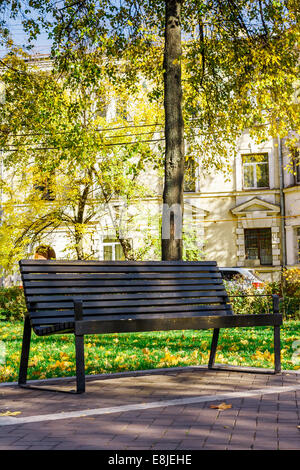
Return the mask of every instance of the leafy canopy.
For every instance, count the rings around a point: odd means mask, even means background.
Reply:
[[[186,137],[191,142],[190,153],[201,153],[203,167],[214,166],[221,169],[222,156],[227,155],[228,147],[233,150],[236,139],[244,129],[249,128],[253,136],[261,140],[266,139],[267,135],[286,137],[291,130],[298,131],[300,126],[298,101],[299,75],[299,3],[293,0],[194,0],[181,2],[182,54],[184,110]],[[125,0],[121,2],[105,0],[70,0],[58,2],[54,0],[38,0],[25,2],[7,1],[2,2],[2,9],[10,7],[11,15],[16,16],[21,10],[24,16],[22,22],[31,40],[35,40],[43,29],[48,32],[53,41],[52,55],[60,72],[67,72],[72,78],[73,87],[80,82],[95,83],[105,74],[116,85],[124,85],[133,91],[137,86],[138,78],[145,77],[153,85],[149,93],[150,98],[162,103],[163,87],[163,57],[165,14],[165,0]],[[87,57],[84,72],[82,66],[87,53],[93,52],[93,63]],[[195,143],[195,136],[201,137],[200,142]],[[99,57],[107,59],[99,65]]]

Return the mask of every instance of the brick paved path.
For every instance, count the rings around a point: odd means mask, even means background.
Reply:
[[[87,381],[87,393],[82,395],[73,395],[53,392],[21,389],[14,385],[0,386],[0,414],[9,411],[22,411],[19,415],[13,418],[14,424],[7,424],[11,418],[0,417],[0,450],[43,449],[67,449],[148,450],[239,449],[300,450],[300,373],[293,372],[276,375],[230,371],[210,371],[199,368],[171,369],[145,373],[116,375],[102,378],[90,377]],[[49,382],[56,388],[71,388],[75,385],[66,379]],[[225,401],[233,407],[222,411],[209,407]],[[223,397],[230,393],[236,393],[229,398]],[[86,410],[93,410],[89,416]],[[67,414],[62,420],[62,412]],[[67,415],[72,412],[72,417]]]

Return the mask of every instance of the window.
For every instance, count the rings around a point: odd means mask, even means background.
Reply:
[[[106,96],[102,95],[102,96],[98,98],[96,106],[96,115],[98,116],[106,119],[107,115],[108,107],[108,102]]]
[[[125,259],[121,245],[117,239],[115,238],[105,238],[102,243],[103,247],[103,260],[107,261],[112,260],[110,261],[121,260],[125,260]]]
[[[300,154],[298,149],[293,149],[292,153],[292,157],[294,173],[294,183],[296,184],[300,184]]]
[[[253,260],[259,260],[261,265],[272,265],[272,254],[271,231],[270,227],[263,229],[244,229],[245,239],[245,247],[246,259]]]
[[[188,158],[185,162],[184,186],[184,192],[195,192],[196,190],[196,167],[195,160],[192,158]]]
[[[296,230],[296,242],[297,258],[297,263],[300,263],[300,227],[297,227]]]
[[[117,117],[118,117],[126,121],[129,120],[128,107],[128,101],[123,98],[118,97],[116,104],[116,111]]]
[[[243,171],[243,177],[244,189],[265,188],[269,188],[269,174],[268,155],[269,154],[265,153],[255,154],[246,154],[242,155]]]

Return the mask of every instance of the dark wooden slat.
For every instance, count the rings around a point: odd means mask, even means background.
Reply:
[[[107,281],[107,275],[99,273],[91,273],[87,272],[83,273],[74,273],[70,272],[64,273],[49,273],[46,272],[42,273],[23,273],[23,278],[26,280],[59,280],[63,279],[78,280],[102,280]],[[161,273],[162,278],[157,278],[156,273],[146,272],[143,277],[134,273],[121,272],[117,273],[112,272],[109,280],[116,279],[125,280],[131,280],[143,281],[149,279],[153,279],[153,281],[159,283],[164,282],[164,280],[177,280],[181,273]],[[181,274],[182,280],[188,279],[189,277],[194,278],[200,278],[205,277],[212,280],[217,275],[221,278],[221,274],[217,271],[212,272],[200,273],[197,272],[189,275],[188,271]]]
[[[58,310],[38,310],[30,309],[30,315],[33,317],[39,318],[37,317],[57,316],[57,318],[66,316],[67,315],[74,317],[74,310],[69,308],[68,309]],[[190,306],[190,310],[200,310],[198,311],[207,310],[212,310],[225,309],[229,310],[233,315],[231,304],[220,303],[218,304],[210,304],[196,305]],[[85,315],[102,314],[107,314],[108,310],[107,308],[103,309],[96,308],[92,309],[84,309]],[[140,311],[147,313],[148,311],[156,313],[161,310],[156,307],[147,306]],[[172,307],[172,312],[182,311],[189,310],[189,306],[183,305],[176,307]],[[120,310],[113,308],[111,310],[117,314],[120,314]],[[162,307],[162,311],[166,310],[166,307]],[[131,313],[133,309],[129,309],[129,313]]]
[[[42,295],[45,296],[49,296],[49,301],[51,296],[61,295],[62,294],[75,296],[74,294],[79,297],[82,296],[95,294],[101,299],[103,294],[110,293],[113,295],[120,294],[140,293],[144,292],[144,298],[150,293],[163,293],[174,292],[178,293],[191,292],[199,292],[200,294],[208,290],[219,292],[220,291],[224,291],[224,287],[223,283],[218,285],[206,285],[200,286],[196,285],[188,286],[159,286],[159,288],[148,286],[141,286],[109,287],[56,287],[40,288],[31,286],[26,288],[26,294],[32,296]]]
[[[206,297],[192,298],[188,298],[160,299],[154,299],[150,301],[147,299],[126,301],[126,305],[130,307],[134,307],[139,306],[143,307],[154,306],[175,305],[182,304],[198,304],[215,303],[219,303],[223,302],[220,293],[220,297],[215,296],[215,292],[211,296],[207,295]],[[112,307],[119,308],[123,308],[122,302],[116,301],[118,302],[111,301],[107,302],[95,301],[87,301],[83,300],[85,308],[108,308]],[[70,301],[68,302],[60,302],[56,303],[46,302],[36,302],[34,306],[35,310],[52,309],[56,310],[70,307]]]
[[[213,267],[193,266],[184,266],[186,265],[178,266],[146,266],[144,267],[140,266],[128,265],[125,270],[123,266],[114,266],[113,269],[109,266],[103,266],[93,265],[89,266],[83,265],[70,265],[66,264],[62,265],[44,265],[26,265],[22,266],[22,272],[27,273],[44,273],[42,272],[57,273],[71,272],[78,273],[123,273],[124,271],[130,273],[139,273],[141,274],[149,272],[156,273],[164,273],[168,272],[173,273],[182,273],[187,272],[191,273],[218,272],[217,268]]]
[[[189,282],[182,283],[181,280],[151,285],[151,283],[144,282],[134,283],[118,281],[113,285],[113,280],[106,283],[102,281],[84,281],[80,282],[72,281],[53,281],[31,282],[24,282],[24,287],[27,289],[34,289],[49,288],[51,294],[51,289],[58,288],[63,288],[67,291],[70,288],[82,289],[85,288],[104,288],[107,290],[115,289],[116,292],[119,289],[136,289],[142,288],[146,291],[171,289],[176,290],[210,288],[214,288],[214,286],[220,286],[225,287],[221,279],[217,280],[214,282],[210,282],[206,279],[204,280],[193,280],[194,282],[187,283]]]
[[[216,261],[128,261],[116,261],[94,260],[44,260],[28,259],[24,259],[19,262],[20,266],[31,265],[64,265],[96,265],[119,266],[135,265],[140,266],[164,266],[168,265],[172,266],[177,265],[191,266],[195,265],[206,266],[217,266]]]
[[[151,303],[150,299],[188,299],[193,299],[197,298],[201,303],[201,298],[206,297],[227,296],[226,291],[222,290],[200,291],[196,290],[191,292],[189,291],[173,292],[175,291],[163,292],[160,291],[156,292],[147,292],[146,297],[144,293],[139,293],[122,294],[118,293],[114,294],[104,294],[99,297],[99,293],[84,295],[79,298],[87,304],[91,301],[105,302],[106,301],[118,302],[141,300]],[[49,296],[33,295],[26,294],[29,302],[39,303],[52,302],[62,302],[62,307],[64,302],[73,302],[74,295],[57,295]],[[117,305],[117,303],[113,303],[112,305]],[[36,308],[40,308],[38,305]]]
[[[72,322],[66,323],[58,323],[46,326],[47,325],[38,326],[40,325],[32,325],[32,327],[37,335],[42,336],[59,333],[62,334],[74,333],[75,324],[73,320]]]
[[[125,308],[120,309],[112,308],[98,309],[100,308],[88,309],[83,309],[83,315],[86,317],[91,317],[94,315],[108,315],[133,314],[142,313],[146,314],[151,313],[161,313],[170,312],[175,315],[179,312],[191,312],[196,311],[200,312],[205,311],[211,311],[226,310],[228,314],[233,314],[232,310],[230,305],[223,304],[215,305],[205,305],[191,305],[163,306],[159,308],[155,307],[147,307]],[[55,310],[35,311],[30,311],[30,316],[35,319],[42,318],[65,319],[66,316],[74,320],[74,311],[69,309],[56,311]]]
[[[178,312],[175,316],[172,312],[168,312],[163,314],[158,313],[154,314],[139,314],[131,313],[133,314],[111,315],[95,315],[91,318],[83,317],[83,321],[103,321],[101,322],[116,320],[124,320],[131,321],[135,319],[158,319],[167,318],[174,319],[183,317],[186,318],[188,313],[184,312]],[[67,322],[72,322],[72,317],[64,317],[66,318],[61,318],[59,322],[54,318],[32,319],[32,324],[36,326],[38,325],[59,324],[59,323],[63,324]],[[195,317],[212,315],[214,316],[227,315],[227,311],[225,309],[217,311],[209,311],[205,310],[198,312],[192,312],[188,314],[188,316]],[[75,322],[73,316],[73,320],[75,324]]]
[[[282,324],[282,315],[259,314],[261,315],[246,314],[248,315],[216,316],[211,315],[206,317],[191,317],[173,318],[146,319],[127,321],[123,321],[114,320],[105,322],[99,321],[82,321],[75,325],[76,334],[88,334],[107,333],[128,332],[151,331],[196,329],[224,328],[240,327],[257,326],[273,326]]]
[[[196,283],[203,284],[218,283],[223,282],[221,275],[216,273],[211,275],[205,274],[192,274],[190,277],[189,273],[185,273],[180,276],[176,274],[175,275],[161,274],[159,279],[157,279],[157,275],[152,273],[148,274],[142,277],[134,274],[125,275],[121,274],[107,276],[107,274],[91,274],[87,273],[79,274],[73,276],[68,273],[60,274],[23,274],[24,284],[29,285],[43,286],[42,281],[46,286],[46,283],[61,285],[68,280],[70,286],[73,282],[75,285],[105,285],[109,286],[128,285],[163,285],[182,284]]]

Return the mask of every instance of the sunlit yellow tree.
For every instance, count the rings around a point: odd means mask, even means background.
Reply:
[[[7,268],[25,253],[29,244],[42,240],[52,231],[64,227],[69,235],[71,248],[78,260],[94,255],[84,243],[85,233],[95,230],[104,213],[109,215],[112,228],[121,244],[125,258],[130,259],[133,255],[123,227],[115,212],[108,211],[109,203],[122,201],[127,204],[144,196],[153,194],[152,182],[147,179],[147,167],[159,166],[159,155],[151,146],[160,141],[156,126],[147,127],[148,120],[159,119],[157,106],[148,102],[143,89],[138,90],[134,96],[119,88],[117,92],[107,79],[96,81],[93,87],[88,76],[86,87],[84,80],[75,90],[66,76],[58,75],[51,68],[44,70],[15,56],[4,59],[5,66],[1,78],[5,86],[5,100],[1,105],[0,130],[0,146],[4,153],[4,170],[2,183],[3,203],[2,223],[0,228],[2,265]],[[87,69],[87,63],[92,64],[94,59],[92,55],[83,65],[82,75],[92,73],[92,69]],[[114,102],[114,112],[108,120],[107,107]],[[142,121],[145,127],[138,127]]]
[[[299,109],[296,97],[299,77],[299,2],[291,0],[126,0],[119,2],[104,0],[40,0],[24,2],[5,0],[0,6],[14,17],[22,10],[24,27],[30,38],[36,39],[42,27],[48,30],[53,40],[52,53],[60,72],[71,74],[76,83],[86,80],[77,69],[76,65],[90,51],[106,59],[105,68],[94,67],[94,73],[88,77],[93,81],[106,74],[117,84],[123,84],[134,89],[141,74],[154,84],[149,96],[163,102],[165,125],[165,181],[163,200],[166,206],[178,205],[183,207],[184,139],[191,140],[191,152],[200,154],[202,167],[221,169],[223,160],[229,150],[233,151],[236,139],[245,128],[250,128],[255,138],[264,139],[267,135],[286,137],[291,130],[299,131]],[[162,241],[162,259],[180,259],[182,255],[182,240],[173,237]]]

